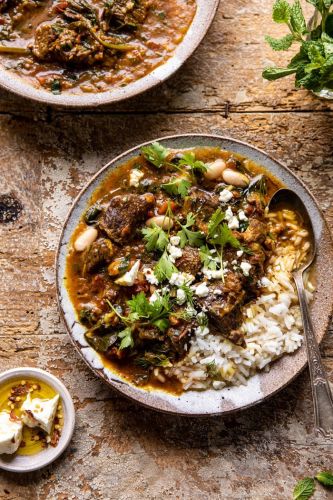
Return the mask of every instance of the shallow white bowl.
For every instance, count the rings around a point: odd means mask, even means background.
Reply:
[[[8,455],[4,454],[0,455],[0,468],[12,472],[29,472],[40,469],[51,463],[61,455],[67,447],[72,437],[75,424],[75,410],[72,399],[67,389],[61,381],[51,374],[43,370],[36,368],[25,367],[11,369],[0,374],[0,387],[3,383],[13,379],[20,378],[24,379],[30,377],[38,379],[46,383],[54,389],[61,396],[64,418],[64,424],[58,445],[55,448],[50,446],[36,455],[29,456],[15,455]]]

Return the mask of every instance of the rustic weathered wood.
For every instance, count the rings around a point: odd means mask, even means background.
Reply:
[[[297,479],[332,467],[333,445],[314,437],[312,431],[312,405],[307,371],[286,389],[264,404],[235,416],[195,420],[161,415],[138,407],[110,390],[92,375],[74,351],[57,312],[54,278],[54,255],[62,224],[73,199],[88,179],[109,159],[134,144],[159,136],[182,132],[215,132],[245,140],[264,149],[286,163],[313,191],[333,228],[333,141],[333,106],[305,92],[292,90],[292,80],[271,84],[263,81],[259,73],[266,62],[279,59],[261,41],[270,23],[276,35],[284,30],[274,27],[270,20],[271,2],[234,0],[221,3],[218,15],[204,43],[180,72],[161,87],[139,98],[110,109],[83,111],[55,110],[0,92],[0,195],[9,193],[21,202],[23,210],[15,222],[0,225],[0,370],[22,365],[38,366],[50,370],[64,381],[73,396],[77,412],[77,426],[73,441],[63,457],[46,469],[26,476],[0,473],[0,499],[147,499],[162,498],[197,499],[288,499]],[[322,345],[325,366],[333,382],[333,334],[331,330]],[[329,493],[319,488],[314,498],[329,499]],[[228,100],[231,104],[229,114],[225,118],[225,104]]]

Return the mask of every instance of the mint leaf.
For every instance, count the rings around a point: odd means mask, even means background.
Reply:
[[[306,500],[310,498],[314,492],[315,486],[314,479],[309,477],[306,477],[298,482],[295,487],[293,491],[293,500]]]
[[[278,23],[283,23],[287,24],[290,20],[291,10],[289,3],[285,0],[277,0],[273,6],[273,20]]]
[[[265,39],[269,44],[273,50],[278,51],[288,50],[291,46],[294,40],[294,36],[291,34],[287,34],[287,35],[279,39],[273,38],[269,36],[266,36]]]
[[[332,472],[326,471],[323,472],[319,472],[315,477],[319,482],[325,486],[329,487],[333,487],[333,476]]]
[[[267,69],[266,67],[262,74],[263,78],[264,78],[270,81],[274,81],[276,80],[292,74],[296,73],[296,68],[286,68],[272,67],[268,67]]]
[[[169,154],[169,150],[157,142],[155,142],[150,145],[141,148],[141,152],[145,158],[147,160],[151,163],[158,168],[160,168],[165,165],[165,161],[166,159]]]
[[[292,5],[291,10],[290,22],[291,26],[294,31],[295,32],[301,35],[307,33],[307,28],[306,23],[303,12],[302,7],[299,0],[295,0],[294,4]]]

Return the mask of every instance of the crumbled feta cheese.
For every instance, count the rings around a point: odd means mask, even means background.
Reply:
[[[183,254],[182,250],[178,247],[170,244],[168,244],[167,249],[169,253],[170,261],[174,263],[176,259],[180,258]]]
[[[237,260],[234,260],[230,263],[233,265],[237,265]]]
[[[220,192],[219,199],[222,203],[226,203],[232,199],[233,197],[233,196],[232,192],[227,189],[224,189]]]
[[[208,296],[209,292],[209,288],[208,288],[206,283],[204,282],[202,283],[201,283],[195,287],[193,287],[194,290],[196,295],[200,297],[204,297]]]
[[[140,265],[140,260],[139,260],[134,263],[134,264],[131,269],[122,276],[116,280],[115,281],[116,284],[123,286],[133,286],[138,274],[139,269]]]
[[[156,291],[150,296],[149,301],[150,303],[154,303],[156,300],[160,299],[160,295],[158,291]]]
[[[202,271],[203,273],[209,280],[214,279],[222,279],[223,277],[224,271],[222,270],[210,270],[206,268],[202,268]]]
[[[268,278],[264,277],[262,277],[261,280],[258,280],[258,286],[261,287],[267,287],[273,284]]]
[[[144,173],[138,169],[135,168],[131,170],[130,174],[130,178],[129,185],[135,187],[139,187],[139,184],[142,177],[144,177]]]
[[[53,421],[57,410],[59,400],[59,396],[58,394],[53,398],[49,400],[43,400],[39,398],[30,399],[32,394],[28,393],[27,397],[23,404],[21,408],[23,411],[22,417],[23,423],[30,427],[39,427],[49,434],[50,434],[52,426]]]
[[[143,270],[142,270],[148,283],[149,283],[153,285],[157,285],[159,282],[151,268],[143,268]]]
[[[191,283],[195,278],[194,276],[188,273],[173,273],[169,281],[170,284],[173,285],[180,287],[182,285]]]
[[[228,227],[231,229],[238,229],[239,227],[239,221],[237,217],[235,216],[231,217],[228,222]]]
[[[232,210],[230,206],[229,206],[226,211],[225,214],[225,219],[228,221],[234,217],[233,211]]]
[[[247,221],[248,219],[248,218],[245,214],[243,210],[241,210],[238,212],[238,216],[239,220],[243,221]]]
[[[170,243],[175,246],[178,246],[180,243],[180,237],[178,236],[171,236],[170,239]]]
[[[16,452],[21,442],[22,438],[22,429],[23,425],[20,419],[12,419],[9,412],[3,410],[0,414],[0,454],[11,454]]]
[[[236,253],[237,257],[241,257],[243,254],[244,253],[243,250],[238,250]]]
[[[219,289],[214,289],[213,292],[214,295],[222,295],[223,292]]]
[[[244,275],[245,276],[249,276],[249,272],[251,268],[252,267],[250,263],[244,261],[240,263],[240,267]]]
[[[184,290],[182,289],[178,289],[177,291],[176,298],[177,304],[182,305],[186,302],[186,294]]]

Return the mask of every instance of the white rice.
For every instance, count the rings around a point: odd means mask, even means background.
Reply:
[[[284,354],[292,353],[300,347],[303,341],[301,316],[291,272],[296,260],[303,259],[307,249],[304,249],[304,235],[297,226],[292,241],[288,241],[277,247],[269,262],[265,276],[261,281],[262,293],[255,302],[248,305],[244,311],[244,321],[241,328],[245,336],[246,344],[245,348],[237,346],[221,336],[209,333],[209,328],[197,328],[191,340],[189,351],[185,359],[169,370],[165,370],[168,375],[176,376],[183,384],[185,390],[194,389],[205,389],[211,387],[219,389],[227,385],[239,385],[247,383],[247,379],[258,371],[269,369],[269,364]],[[309,290],[314,290],[310,283]]]

